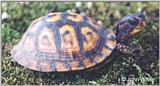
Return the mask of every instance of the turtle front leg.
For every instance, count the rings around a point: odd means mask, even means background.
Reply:
[[[131,47],[127,45],[119,43],[118,42],[116,49],[121,52],[123,53],[130,54],[135,56],[138,55],[139,51],[140,53],[140,48],[132,46]]]

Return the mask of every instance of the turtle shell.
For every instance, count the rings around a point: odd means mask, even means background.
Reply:
[[[58,72],[68,71],[72,71],[86,69],[95,66],[95,65],[100,63],[106,59],[112,52],[116,45],[116,37],[113,31],[108,29],[107,30],[102,26],[98,24],[92,19],[86,16],[82,16],[78,14],[74,13],[64,13],[57,12],[53,13],[50,13],[33,21],[27,30],[18,44],[14,46],[12,50],[11,51],[11,56],[21,65],[31,69],[34,70],[45,72],[60,71]]]

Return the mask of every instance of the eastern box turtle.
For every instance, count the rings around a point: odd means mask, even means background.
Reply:
[[[143,30],[146,25],[146,22],[144,14],[140,13],[131,14],[124,17],[118,22],[117,26],[113,29],[106,29],[103,25],[99,25],[96,21],[86,16],[83,16],[79,14],[74,13],[60,12],[51,12],[53,13],[48,13],[48,14],[33,21],[23,36],[20,42],[15,46],[13,48],[11,51],[11,57],[15,60],[21,65],[36,71],[46,72],[59,71],[57,72],[72,71],[81,70],[91,68],[103,62],[107,58],[111,55],[112,51],[116,49],[125,52],[129,52],[133,50],[130,47],[123,44],[124,41],[127,40],[135,34]]]

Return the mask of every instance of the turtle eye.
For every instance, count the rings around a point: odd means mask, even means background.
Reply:
[[[128,21],[129,24],[133,26],[137,26],[139,22],[139,20],[135,18],[129,18]]]

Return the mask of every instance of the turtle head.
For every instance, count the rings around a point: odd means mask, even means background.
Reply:
[[[133,14],[130,14],[122,18],[119,22],[116,28],[116,32],[117,40],[121,42],[122,42],[128,39],[138,33],[143,30],[146,25],[146,22],[145,15],[141,13],[137,13]]]

